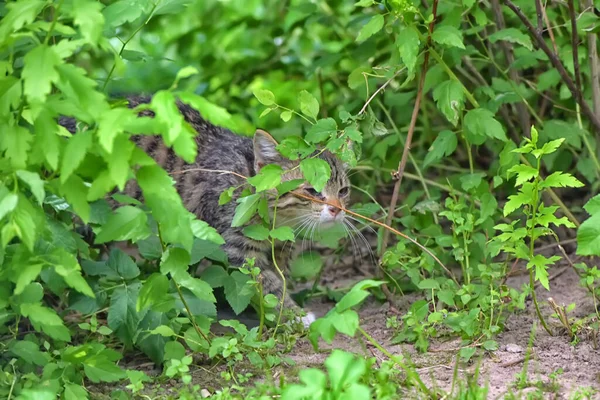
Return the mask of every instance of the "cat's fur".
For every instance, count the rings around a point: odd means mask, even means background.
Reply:
[[[177,106],[187,122],[199,133],[196,137],[198,153],[194,164],[188,164],[176,155],[172,149],[165,146],[159,135],[134,135],[131,139],[149,155],[175,179],[177,189],[187,209],[216,229],[227,243],[223,246],[231,265],[241,266],[247,258],[254,257],[262,272],[262,280],[265,292],[274,294],[281,298],[283,283],[273,265],[269,243],[252,240],[244,235],[241,227],[230,227],[241,189],[236,191],[232,201],[224,205],[217,204],[223,190],[244,185],[245,180],[239,176],[215,172],[197,171],[183,172],[187,170],[198,169],[232,171],[247,177],[254,176],[264,165],[277,164],[289,172],[282,176],[282,181],[303,178],[296,163],[282,157],[276,149],[277,143],[268,133],[258,130],[253,139],[237,135],[226,129],[212,125],[201,117],[199,113],[188,105],[178,102]],[[302,193],[344,207],[349,197],[349,183],[343,163],[327,150],[317,155],[331,166],[331,177],[321,193],[317,193],[306,183],[295,190],[282,196],[277,203],[277,221],[284,223],[289,220],[290,225],[330,223],[344,218],[343,212],[333,207],[298,197],[293,193]],[[124,193],[138,199],[142,197],[141,190],[134,181],[129,181]],[[150,101],[150,97],[129,97],[128,101],[131,108]],[[62,118],[60,124],[75,133],[75,120]],[[287,293],[284,300],[284,308],[299,308]],[[277,258],[283,270],[287,261],[287,254]],[[153,115],[148,111],[142,111],[142,115]],[[273,213],[273,203],[269,210]]]

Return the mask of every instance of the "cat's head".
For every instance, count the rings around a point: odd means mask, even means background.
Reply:
[[[308,182],[304,182],[296,189],[281,196],[277,204],[277,218],[283,217],[284,220],[296,225],[304,223],[318,223],[324,225],[329,225],[333,223],[342,223],[345,218],[345,213],[338,206],[346,208],[350,197],[350,183],[347,173],[347,169],[343,162],[329,151],[324,151],[316,156],[327,162],[331,170],[330,178],[321,192],[317,192]],[[298,166],[299,162],[290,160],[282,156],[277,149],[278,144],[272,136],[261,130],[257,130],[253,140],[256,172],[266,165],[271,164],[278,164],[287,172],[282,175],[282,181],[286,181],[304,178]],[[297,194],[309,197],[332,204],[325,204],[302,197]]]

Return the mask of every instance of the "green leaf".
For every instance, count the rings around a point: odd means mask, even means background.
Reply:
[[[179,195],[174,186],[174,181],[163,169],[156,165],[151,165],[140,168],[137,172],[138,183],[142,191],[145,202],[151,209],[152,215],[159,225],[163,241],[166,243],[180,243],[186,250],[191,251],[193,243],[193,235],[191,225],[193,215],[185,208]]]
[[[293,115],[291,111],[284,111],[280,114],[280,118],[285,122],[287,122],[292,118],[292,114]]]
[[[597,195],[592,198],[583,206],[586,211],[591,215],[595,215],[599,213],[600,213],[600,195]]]
[[[293,260],[291,264],[291,275],[295,278],[306,278],[308,279],[316,277],[321,270],[323,266],[323,260],[321,256],[318,252],[304,252]]]
[[[163,275],[171,274],[174,278],[178,278],[180,276],[184,276],[188,269],[191,260],[190,258],[190,254],[184,249],[176,247],[171,247],[166,250],[161,258],[160,271]]]
[[[409,73],[413,75],[419,52],[420,41],[418,33],[412,25],[410,25],[400,30],[397,36],[396,43],[401,58]]]
[[[65,382],[64,387],[64,391],[63,395],[65,400],[77,400],[88,399],[88,392],[80,385]]]
[[[131,257],[121,250],[117,248],[111,250],[107,264],[108,267],[114,271],[115,271],[115,275],[119,277],[124,280],[130,280],[135,278],[140,275],[140,271],[138,267]]]
[[[132,344],[137,332],[138,325],[145,315],[146,311],[142,309],[140,313],[136,309],[136,305],[141,286],[139,282],[131,284],[124,284],[115,288],[111,296],[107,320],[108,326],[116,333],[119,338],[127,344]]]
[[[255,214],[258,208],[259,203],[261,198],[260,194],[253,194],[248,196],[240,198],[237,201],[239,204],[236,209],[232,222],[232,227],[239,227],[243,225],[251,219]]]
[[[94,45],[98,43],[101,38],[104,24],[104,16],[100,10],[105,7],[103,4],[93,1],[84,1],[80,0],[73,3],[73,7],[72,10],[75,24],[79,29],[84,39],[88,42]]]
[[[43,367],[51,360],[48,354],[39,350],[39,345],[33,342],[26,340],[20,340],[11,342],[10,351],[23,360],[28,363]]]
[[[59,74],[56,68],[61,62],[61,60],[52,47],[42,44],[27,53],[24,58],[24,66],[21,75],[24,81],[24,93],[31,102],[44,102],[47,96],[50,92],[52,88],[52,84],[59,80]]]
[[[32,193],[38,202],[41,207],[45,196],[44,183],[41,179],[37,173],[31,172],[24,170],[16,171],[16,176],[24,182],[30,187]]]
[[[14,126],[0,125],[2,133],[0,136],[0,150],[4,152],[4,156],[9,160],[12,167],[16,169],[22,169],[26,168],[29,152],[33,138],[31,133],[25,128],[18,126]]]
[[[300,164],[300,168],[304,176],[311,185],[313,185],[314,189],[321,192],[325,186],[331,175],[331,169],[329,164],[325,161],[319,158],[307,158],[309,159],[302,160]]]
[[[87,200],[88,188],[80,177],[76,175],[72,175],[65,183],[60,186],[60,192],[66,199],[77,215],[81,218],[84,223],[88,223],[90,218],[91,208]]]
[[[488,39],[493,43],[494,43],[500,40],[506,41],[512,43],[519,44],[531,51],[533,51],[533,46],[530,38],[528,34],[524,33],[516,28],[506,28],[498,31],[490,35],[489,35]]]
[[[147,307],[160,312],[168,312],[174,305],[174,300],[168,293],[169,285],[169,281],[167,277],[159,273],[152,273],[144,283],[139,293],[136,303],[136,311],[139,312]]]
[[[217,230],[209,225],[205,221],[199,220],[193,220],[191,223],[191,227],[193,235],[198,238],[205,240],[210,241],[217,244],[225,244],[225,240],[223,238],[218,232]]]
[[[13,211],[17,207],[19,196],[13,193],[9,193],[3,186],[0,186],[0,220]]]
[[[49,308],[45,307],[38,303],[25,303],[20,306],[22,315],[28,318],[36,330],[42,331],[52,338],[58,340],[68,342],[72,339],[69,331],[64,324],[62,320],[55,311]]]
[[[419,289],[425,290],[429,290],[434,289],[439,290],[441,289],[439,283],[434,279],[425,279],[421,281],[420,281],[418,285]]]
[[[465,96],[460,83],[454,80],[447,80],[437,85],[433,92],[433,96],[438,108],[454,126],[457,126],[460,115],[464,107]]]
[[[553,256],[548,258],[540,254],[537,254],[531,258],[527,264],[527,268],[530,269],[535,267],[535,277],[537,281],[539,281],[546,290],[550,290],[549,285],[548,274],[547,270],[548,266],[553,264],[561,258],[557,256]]]
[[[182,102],[191,105],[194,109],[198,110],[204,119],[217,126],[221,126],[235,131],[239,128],[232,115],[224,108],[214,104],[202,97],[190,92],[179,92],[178,96]]]
[[[508,140],[503,127],[494,117],[493,113],[487,109],[477,108],[468,112],[464,118],[464,127],[470,141],[474,144],[481,144],[486,141],[486,137],[498,139],[505,143]]]
[[[234,271],[224,283],[225,293],[226,299],[236,314],[237,316],[248,307],[253,296],[256,294],[256,290],[250,278],[238,271]]]
[[[276,164],[269,164],[260,169],[257,175],[250,177],[247,181],[256,188],[256,192],[260,192],[275,188],[281,183],[281,176],[283,173],[282,167]]]
[[[538,177],[539,173],[537,169],[527,165],[523,164],[519,164],[512,167],[507,171],[510,173],[514,173],[518,175],[516,181],[515,186],[519,186],[528,181],[534,178]]]
[[[585,185],[572,175],[568,173],[558,171],[553,173],[546,178],[540,182],[540,189],[546,188],[573,187],[582,187]]]
[[[432,40],[447,47],[456,47],[461,49],[465,49],[463,42],[462,32],[456,28],[451,26],[446,25],[442,26],[436,27],[432,35]]]
[[[16,285],[14,290],[14,294],[17,295],[21,294],[27,285],[37,279],[42,269],[42,264],[27,263],[16,271],[17,275],[16,280]]]
[[[282,226],[271,230],[269,235],[274,239],[276,239],[282,241],[295,241],[295,239],[294,232],[292,228],[288,226]]]
[[[126,374],[115,362],[109,359],[101,353],[97,355],[88,358],[83,362],[85,374],[89,380],[95,383],[102,382],[115,382],[125,378]]]
[[[369,38],[378,32],[382,29],[385,21],[383,15],[377,14],[370,19],[361,29],[357,38],[357,42],[362,42]]]
[[[118,135],[124,131],[126,126],[137,117],[130,108],[118,107],[110,110],[102,114],[98,122],[98,128],[97,132],[99,143],[108,153],[112,153],[114,140]]]
[[[274,94],[270,91],[265,89],[258,89],[253,92],[254,95],[261,104],[268,106],[275,104],[275,98]]]
[[[269,230],[265,227],[262,225],[250,225],[245,227],[244,227],[243,231],[244,235],[252,239],[260,241],[265,240],[269,237]]]
[[[336,121],[332,118],[319,119],[315,124],[310,127],[306,136],[305,140],[310,143],[317,143],[322,142],[328,139],[333,136],[337,133],[337,125]]]
[[[67,144],[62,161],[60,179],[61,183],[65,183],[71,175],[79,166],[85,157],[92,144],[92,135],[90,131],[83,131],[85,132],[80,132],[70,138]]]
[[[117,209],[114,213],[109,216],[107,223],[102,226],[100,231],[95,238],[95,243],[99,244],[111,241],[117,241],[130,240],[134,243],[151,235],[147,223],[147,216],[141,209],[130,206],[125,206]]]
[[[115,28],[128,22],[133,22],[141,16],[144,10],[141,6],[132,6],[131,0],[120,0],[110,4],[102,10],[102,12],[106,21],[106,25],[111,28]]]
[[[68,286],[74,289],[88,297],[95,298],[95,294],[87,282],[83,277],[81,273],[81,267],[76,257],[62,248],[57,248],[45,259],[54,269],[54,271],[64,279]]]
[[[299,100],[301,112],[317,121],[319,110],[319,103],[315,97],[312,94],[305,90],[303,90],[298,94],[298,99]]]
[[[344,295],[340,301],[335,305],[335,309],[339,312],[342,312],[358,305],[365,299],[369,296],[369,292],[366,290],[375,287],[381,286],[384,282],[372,280],[365,280],[355,284],[349,292]]]
[[[458,142],[456,135],[453,131],[445,130],[440,132],[430,147],[423,163],[423,169],[427,168],[428,166],[441,160],[443,157],[451,155],[455,150],[457,146]]]
[[[171,327],[165,325],[161,325],[150,331],[150,334],[156,334],[160,335],[164,337],[171,337],[175,335],[175,333]]]
[[[3,16],[0,22],[0,43],[3,43],[9,40],[9,34],[18,30],[28,24],[32,23],[41,10],[46,5],[46,1],[36,0],[22,0],[18,2],[12,2],[6,3],[5,7],[9,10],[6,14],[3,11]]]
[[[596,213],[582,223],[577,232],[577,255],[586,256],[600,256],[600,213]]]

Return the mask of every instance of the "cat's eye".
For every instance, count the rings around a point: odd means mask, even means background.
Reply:
[[[338,195],[340,197],[344,197],[348,195],[349,193],[349,187],[344,187],[339,190]]]
[[[305,188],[305,191],[310,195],[314,197],[320,197],[320,193],[313,188]]]

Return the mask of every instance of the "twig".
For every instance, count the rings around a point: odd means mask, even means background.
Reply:
[[[579,41],[577,29],[577,25],[573,0],[568,0],[568,6],[571,25],[571,29],[572,55],[574,66],[575,83],[577,90],[577,95],[581,97],[576,99],[579,104],[583,102],[581,79],[580,67],[579,63],[578,54],[578,47]]]
[[[363,114],[366,110],[371,101],[377,96],[377,94],[386,88],[392,80],[396,78],[399,74],[405,70],[405,68],[401,68],[400,70],[396,71],[396,73],[390,78],[380,87],[371,95],[361,109],[358,114],[359,115]]]
[[[192,168],[190,169],[189,169],[177,171],[172,172],[171,175],[175,175],[180,174],[191,172],[207,172],[211,173],[228,174],[234,175],[243,179],[248,179],[248,177],[233,171],[223,170],[218,170],[199,168]]]
[[[541,2],[538,0],[535,1],[536,8],[537,22],[537,31],[541,36],[543,29],[543,14]]]
[[[417,94],[414,106],[402,156],[397,170],[392,174],[396,181],[394,186],[388,215],[386,221],[386,225],[390,226],[395,213],[396,205],[398,201],[399,191],[406,164],[411,147],[412,137],[415,129],[417,117],[419,113],[420,105],[423,93],[425,78],[427,71],[430,53],[429,49],[431,45],[432,35],[437,17],[437,12],[438,0],[434,0],[432,11],[432,19],[429,25],[429,31],[425,49],[424,60],[421,71]],[[384,231],[381,248],[381,256],[385,252],[389,235],[389,231]]]
[[[342,206],[333,204],[295,191],[291,192],[291,193],[297,196],[317,203],[329,205],[339,209],[350,215],[360,218],[383,228],[409,241],[417,246],[435,260],[454,282],[458,285],[458,282],[455,276],[431,251],[414,239],[388,225],[357,213],[347,209]]]
[[[555,53],[558,53],[558,47],[557,47],[553,31],[553,28],[550,23],[548,16],[546,12],[546,7],[542,5],[540,0],[536,0],[536,7],[539,5],[543,14],[544,21],[545,21],[548,33],[549,36],[552,43],[553,47]]]
[[[547,56],[560,75],[562,80],[568,87],[572,95],[576,100],[584,113],[594,127],[597,133],[600,134],[600,116],[595,115],[587,103],[588,102],[583,101],[583,97],[555,52],[552,51],[548,46],[541,35],[536,30],[527,17],[523,13],[519,7],[514,4],[511,0],[503,0],[504,4],[510,8],[520,20],[521,20],[535,40],[538,46]]]
[[[514,360],[506,362],[507,363],[500,364],[500,367],[505,368],[506,368],[522,363],[520,362],[524,362],[526,358],[525,355]]]
[[[522,81],[518,71],[513,67],[514,59],[513,49],[510,43],[505,41],[500,41],[500,46],[502,49],[506,59],[507,66],[509,69],[508,73],[511,81],[518,85]],[[523,135],[529,135],[530,125],[530,116],[524,103],[519,101],[515,106],[521,129]],[[504,17],[498,0],[493,0],[491,1],[498,30],[504,29],[506,25],[505,24]],[[541,34],[541,14],[538,17],[538,29]]]
[[[597,47],[597,34],[592,32],[587,35],[588,41],[588,56],[590,65],[593,106],[594,112],[596,115],[600,115],[600,68]],[[586,10],[590,9],[593,10],[592,0],[583,0],[583,3]]]

